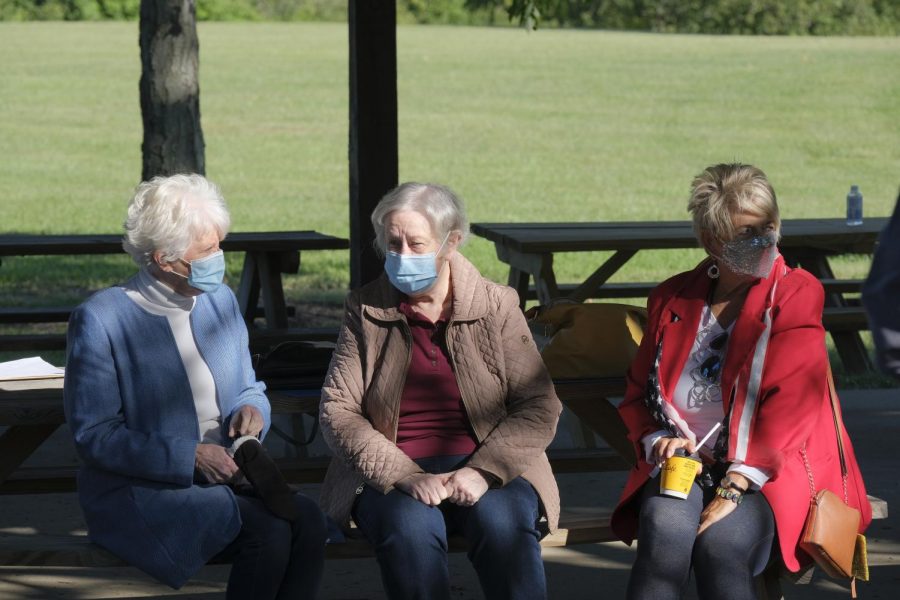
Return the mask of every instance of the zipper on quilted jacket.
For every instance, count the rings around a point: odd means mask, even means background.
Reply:
[[[405,376],[399,387],[396,394],[396,401],[392,417],[393,429],[393,435],[392,440],[396,443],[399,426],[399,420],[400,406],[402,397],[403,389],[405,385]],[[404,374],[408,372],[409,367],[411,363],[412,343],[412,336],[408,325],[405,320],[400,319],[399,322],[404,335],[407,347],[407,359]]]
[[[464,387],[460,385],[458,370],[456,366],[454,351],[452,344],[450,333],[451,328],[455,323],[452,316],[445,329],[445,341],[450,359],[453,373],[467,417],[473,432],[475,433],[476,438],[479,443],[484,439],[475,428],[474,424],[471,418],[471,411],[469,403],[464,392]]]

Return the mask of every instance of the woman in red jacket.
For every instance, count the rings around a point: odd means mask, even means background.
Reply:
[[[693,567],[700,598],[755,598],[753,578],[763,570],[773,552],[779,552],[787,568],[795,572],[809,560],[797,544],[809,508],[810,484],[805,461],[814,475],[816,489],[827,487],[843,498],[844,494],[827,381],[828,362],[821,319],[825,292],[817,279],[804,271],[788,267],[777,250],[781,223],[774,192],[763,171],[749,165],[723,164],[710,167],[694,179],[689,205],[697,237],[709,256],[694,269],[667,280],[654,290],[648,301],[649,326],[629,373],[626,395],[619,409],[639,458],[628,479],[612,522],[614,531],[626,544],[638,537],[637,558],[629,581],[628,598],[680,598]],[[659,495],[658,465],[681,448],[699,454],[705,463],[686,500]],[[872,515],[850,441],[843,435],[848,465],[847,501],[862,512],[861,530],[867,526]],[[719,423],[723,426],[698,449],[698,442]]]

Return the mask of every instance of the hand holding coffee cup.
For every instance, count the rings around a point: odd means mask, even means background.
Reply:
[[[692,485],[696,477],[702,470],[702,463],[698,456],[690,455],[684,448],[680,448],[675,451],[673,456],[667,458],[661,468],[660,483],[660,494],[684,499],[688,497]]]
[[[676,451],[683,448],[689,454],[696,454],[697,445],[687,438],[670,436],[665,436],[658,439],[653,446],[652,451],[651,461],[661,467],[665,460],[675,455]]]

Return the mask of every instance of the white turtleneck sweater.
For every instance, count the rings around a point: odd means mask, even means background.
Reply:
[[[151,314],[162,316],[166,318],[173,333],[177,348],[188,378],[197,414],[200,439],[205,443],[223,444],[224,438],[221,425],[221,414],[217,400],[215,384],[211,371],[199,351],[191,327],[190,314],[195,304],[195,298],[181,295],[154,277],[145,267],[123,285],[127,296]]]

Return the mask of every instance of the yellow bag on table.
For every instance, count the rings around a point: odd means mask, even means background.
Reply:
[[[625,375],[637,351],[647,323],[647,313],[645,308],[623,304],[559,302],[551,305],[535,307],[526,312],[532,332],[545,363],[553,379],[619,377]]]

